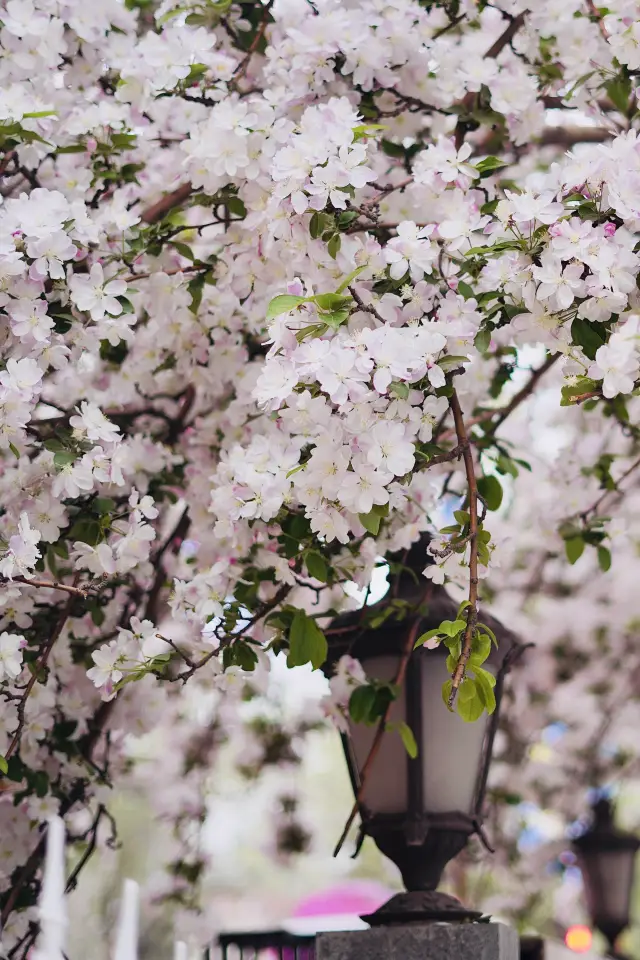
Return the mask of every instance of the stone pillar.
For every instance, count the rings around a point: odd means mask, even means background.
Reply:
[[[414,923],[407,925],[379,926],[368,930],[319,934],[316,941],[316,960],[519,960],[519,939],[515,930],[501,923],[420,924]]]

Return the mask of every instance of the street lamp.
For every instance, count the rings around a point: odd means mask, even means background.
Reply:
[[[635,858],[640,845],[640,838],[616,828],[614,824],[614,814],[611,802],[605,798],[601,798],[593,805],[593,820],[591,826],[571,844],[577,856],[583,877],[588,910],[593,924],[607,939],[612,957],[618,956],[615,952],[615,943],[621,933],[629,924],[631,895],[634,877]]]
[[[481,619],[494,630],[499,643],[483,666],[495,675],[496,711],[489,717],[485,714],[474,723],[467,723],[444,705],[441,689],[448,676],[445,663],[448,652],[442,645],[434,650],[421,646],[408,659],[405,682],[390,710],[389,725],[407,723],[414,735],[418,750],[415,760],[409,757],[396,733],[386,732],[365,779],[359,805],[362,833],[371,836],[382,853],[398,866],[407,892],[396,895],[372,915],[362,918],[372,925],[421,921],[458,921],[479,919],[481,913],[466,909],[457,899],[436,890],[446,864],[465,847],[470,836],[481,831],[484,798],[494,738],[497,727],[504,677],[520,647],[512,634],[483,612]],[[328,631],[330,646],[327,673],[346,652],[360,660],[368,677],[389,683],[395,676],[412,629],[416,637],[447,619],[456,619],[457,606],[442,587],[430,583],[420,574],[427,561],[426,547],[428,540],[423,539],[401,558],[405,567],[394,585],[392,602],[398,611],[409,611],[403,619],[388,617],[376,628],[362,629],[362,611],[351,612],[334,620]],[[361,788],[361,773],[375,738],[375,728],[351,722],[342,742],[356,799]],[[367,619],[375,623],[378,613],[388,607],[388,598],[370,607]]]

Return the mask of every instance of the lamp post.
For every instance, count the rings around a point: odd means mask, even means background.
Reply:
[[[593,818],[591,826],[572,843],[582,872],[588,909],[593,924],[607,939],[612,957],[621,957],[615,951],[615,944],[622,931],[629,925],[631,893],[633,885],[635,860],[640,844],[640,838],[616,828],[614,824],[614,813],[611,802],[605,798],[601,798],[593,805]]]
[[[417,922],[478,920],[482,914],[464,907],[455,897],[436,891],[445,865],[465,847],[471,834],[481,833],[483,804],[505,675],[516,654],[522,649],[512,634],[485,614],[481,615],[498,636],[498,647],[482,665],[495,675],[496,710],[469,724],[447,709],[440,691],[448,676],[446,665],[447,649],[421,647],[411,653],[407,666],[404,684],[392,706],[389,718],[390,725],[405,723],[412,729],[418,748],[416,759],[409,758],[397,735],[385,733],[363,784],[361,774],[376,735],[372,727],[350,722],[342,741],[354,793],[360,796],[359,809],[362,833],[371,836],[383,854],[398,866],[406,888],[371,915],[363,917],[371,926]],[[442,587],[428,583],[419,572],[425,567],[427,540],[423,538],[403,559],[405,568],[395,585],[393,603],[406,614],[402,620],[387,617],[379,627],[362,630],[360,610],[335,619],[328,631],[330,646],[327,673],[346,652],[360,660],[368,676],[389,683],[395,676],[412,630],[416,636],[456,616],[457,606]],[[386,604],[384,599],[369,609],[368,619],[373,621]]]

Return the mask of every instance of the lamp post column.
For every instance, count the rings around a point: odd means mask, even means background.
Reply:
[[[320,934],[317,939],[316,960],[520,960],[519,940],[515,930],[501,923],[412,923],[414,924],[382,926],[363,931]]]

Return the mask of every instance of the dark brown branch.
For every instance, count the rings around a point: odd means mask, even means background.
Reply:
[[[562,127],[558,126],[546,129],[536,141],[536,145],[551,145],[569,149],[579,143],[602,143],[612,138],[616,134],[604,127]]]
[[[598,24],[599,29],[605,41],[608,41],[609,37],[603,21],[602,16],[596,6],[594,0],[586,0],[586,5],[591,19]]]
[[[523,25],[526,17],[526,11],[523,11],[515,17],[511,18],[509,25],[505,30],[484,55],[484,59],[493,59],[497,58],[501,51],[512,41],[514,36]],[[456,150],[460,149],[464,141],[467,130],[467,124],[462,115],[456,124],[454,135]],[[465,111],[469,111],[475,102],[476,94],[473,92],[468,92],[462,100],[461,104]]]
[[[524,24],[527,11],[524,11],[513,18],[506,29],[484,55],[484,59],[495,59],[506,46],[510,44],[516,34]]]
[[[251,629],[265,616],[276,608],[285,598],[291,590],[291,585],[286,584],[282,584],[272,599],[260,605],[253,617],[238,631],[229,635],[222,645],[230,645],[245,634]],[[186,671],[178,675],[176,679],[186,683],[195,672],[203,667],[220,653],[218,647],[202,657],[199,661],[193,662],[193,665]]]
[[[463,448],[463,456],[467,481],[468,493],[469,527],[469,605],[467,609],[467,625],[465,630],[462,651],[452,676],[452,686],[448,701],[449,708],[453,706],[457,692],[464,677],[467,663],[471,654],[472,645],[477,619],[478,593],[478,494],[474,463],[462,412],[455,389],[449,402],[453,416],[459,445]]]
[[[533,371],[529,379],[522,389],[516,393],[509,403],[499,412],[496,420],[491,423],[490,429],[490,433],[495,433],[498,429],[517,407],[532,394],[539,381],[544,375],[556,362],[559,358],[561,354],[553,354],[547,358],[541,366]],[[491,419],[495,414],[495,412],[490,415]]]
[[[193,189],[190,183],[186,183],[181,185],[172,192],[167,194],[154,204],[147,208],[141,215],[141,220],[148,224],[153,224],[163,219],[166,214],[176,207],[181,205],[189,196]]]
[[[8,748],[4,756],[7,761],[13,754],[19,745],[25,722],[25,712],[26,702],[35,684],[46,666],[53,647],[61,634],[69,617],[76,598],[74,594],[69,597],[60,615],[51,635],[45,646],[39,659],[33,667],[31,676],[24,690],[17,708],[18,724]],[[77,585],[80,576],[79,572],[74,578],[74,586]]]
[[[370,313],[384,324],[384,320],[372,304],[366,304],[359,295],[353,286],[349,286],[348,289],[357,305],[359,310]]]
[[[236,68],[233,75],[233,81],[234,85],[245,76],[251,60],[265,34],[270,18],[270,13],[274,0],[269,0],[265,7],[260,25],[252,42],[244,58]]]

